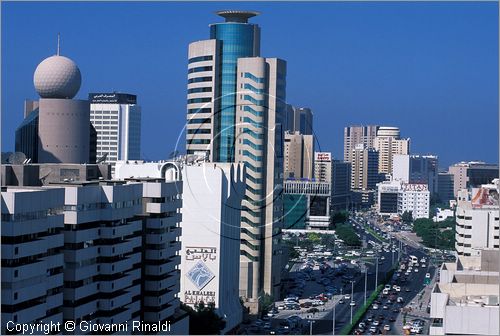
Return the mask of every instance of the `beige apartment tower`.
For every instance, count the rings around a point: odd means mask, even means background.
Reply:
[[[344,128],[344,162],[352,162],[352,150],[359,144],[363,144],[366,148],[370,148],[374,147],[374,140],[377,135],[377,131],[380,127],[376,125],[371,125],[367,126],[349,126]]]
[[[314,150],[313,135],[303,135],[298,132],[285,132],[284,139],[284,179],[292,178],[299,179],[305,178],[310,180],[313,176],[313,160]]]
[[[410,139],[400,139],[400,131],[398,127],[380,127],[377,132],[377,136],[374,140],[374,147],[379,153],[379,173],[386,174],[392,173],[393,165],[393,155],[398,154],[407,155],[410,151]]]

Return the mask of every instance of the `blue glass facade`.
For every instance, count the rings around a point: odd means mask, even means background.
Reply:
[[[222,47],[221,53],[220,90],[220,110],[216,111],[214,139],[214,161],[221,162],[234,162],[236,99],[236,94],[237,90],[236,85],[237,59],[243,57],[252,57],[259,56],[260,34],[259,26],[248,23],[226,22],[210,25],[210,38],[220,40]]]

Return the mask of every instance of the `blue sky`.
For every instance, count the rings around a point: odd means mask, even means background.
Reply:
[[[88,93],[113,90],[137,94],[143,110],[142,129],[142,156],[149,160],[165,159],[174,150],[185,121],[187,75],[187,47],[190,42],[209,38],[209,23],[222,21],[212,12],[222,9],[242,9],[262,11],[261,15],[250,20],[260,25],[262,32],[262,56],[284,58],[288,64],[287,99],[290,104],[313,108],[316,137],[322,151],[332,151],[335,157],[342,158],[343,127],[352,124],[377,124],[400,127],[402,136],[412,138],[411,153],[438,154],[441,168],[463,159],[498,162],[498,3],[250,3],[10,3],[2,2],[2,151],[14,150],[14,130],[22,120],[24,98],[37,98],[32,81],[33,72],[40,61],[56,52],[57,32],[61,33],[63,55],[70,57],[79,65],[84,80],[77,98],[86,98]]]

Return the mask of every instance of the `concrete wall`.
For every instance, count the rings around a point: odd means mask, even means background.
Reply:
[[[39,163],[88,163],[90,150],[90,109],[89,102],[85,100],[59,99],[40,99],[39,104],[39,152],[38,159]]]

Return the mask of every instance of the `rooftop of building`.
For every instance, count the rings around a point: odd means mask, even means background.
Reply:
[[[248,23],[248,19],[255,16],[260,15],[260,12],[254,11],[232,10],[221,10],[216,12],[216,14],[224,18],[225,18],[225,22],[242,23]]]

